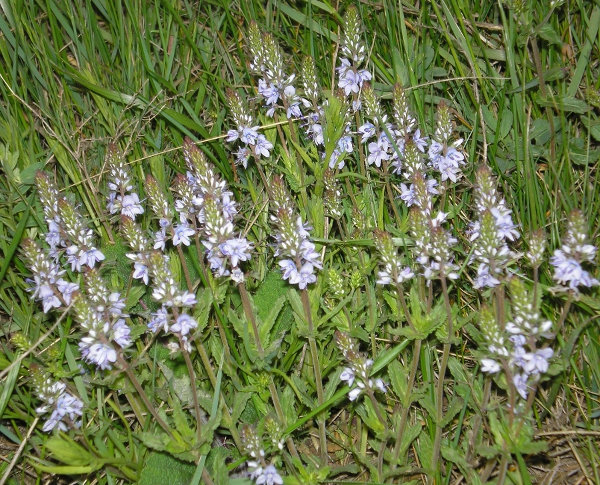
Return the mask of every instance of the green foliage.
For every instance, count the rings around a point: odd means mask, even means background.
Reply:
[[[0,431],[17,463],[1,467],[3,478],[19,484],[63,474],[78,482],[162,484],[204,483],[249,485],[252,459],[243,431],[248,425],[259,438],[267,463],[276,466],[286,485],[338,482],[434,483],[542,482],[535,460],[560,473],[553,436],[568,436],[574,464],[569,481],[599,481],[598,402],[600,358],[598,289],[557,292],[548,259],[533,271],[517,258],[528,251],[531,230],[545,229],[551,253],[560,247],[565,214],[580,208],[590,224],[591,245],[598,247],[600,130],[598,68],[600,8],[594,1],[470,3],[460,0],[340,4],[340,11],[325,2],[81,2],[45,2],[3,2],[0,23],[0,301]],[[147,325],[160,309],[151,288],[132,276],[132,250],[122,233],[123,221],[106,211],[108,144],[117,143],[146,212],[136,218],[139,234],[149,237],[162,227],[147,207],[144,178],[151,174],[172,204],[180,196],[171,192],[176,176],[189,170],[181,153],[186,135],[195,142],[239,205],[234,231],[253,241],[252,260],[241,262],[245,286],[212,275],[202,241],[165,250],[177,288],[193,293],[197,303],[188,311],[198,325],[189,333],[190,355],[172,335],[147,333]],[[396,82],[402,87],[422,135],[435,139],[440,106],[447,105],[454,119],[451,130],[467,163],[458,182],[442,181],[434,209],[449,214],[443,226],[457,237],[458,280],[417,278],[379,288],[379,272],[386,269],[374,242],[373,229],[390,231],[394,248],[417,273],[412,209],[397,198],[413,180],[391,172],[391,158],[378,167],[367,163],[373,138],[363,144],[355,133],[367,116],[350,108],[362,94],[339,91],[340,42],[349,39],[366,46],[364,67],[372,76],[371,89],[390,123]],[[84,361],[79,344],[87,333],[74,313],[44,312],[30,291],[31,265],[23,251],[25,238],[43,241],[49,225],[34,182],[38,169],[49,173],[60,191],[86,219],[105,258],[99,274],[110,292],[120,292],[132,342],[108,371],[99,371]],[[556,340],[539,339],[535,350],[554,349],[549,369],[528,383],[529,401],[520,398],[506,359],[492,353],[483,315],[489,315],[500,333],[516,315],[507,277],[495,289],[476,289],[468,223],[475,221],[473,186],[477,167],[489,164],[522,238],[511,243],[510,271],[530,292],[540,319],[551,320]],[[298,73],[302,59],[312,58],[321,91],[323,147],[304,135],[306,120],[286,120],[284,109],[267,118],[248,51],[250,22],[256,22],[259,45],[279,45],[286,74]],[[323,266],[306,291],[283,280],[272,250],[273,175],[282,175],[296,213],[307,225]],[[250,158],[247,169],[235,164],[235,149],[223,140],[234,127],[226,103],[227,88],[245,92],[255,124],[274,146],[270,158]],[[82,424],[63,433],[41,431],[53,408],[34,421],[43,402],[34,376],[38,370],[84,402]],[[353,135],[353,152],[340,155],[346,167],[333,173],[342,216],[329,213],[325,169],[347,129]],[[373,361],[364,380],[340,381],[353,357]],[[350,359],[336,344],[335,331],[345,332],[357,345]],[[66,265],[62,277],[86,291],[86,278]],[[481,372],[482,360],[493,357],[504,365],[494,376]],[[324,278],[333,269],[337,275],[335,292]],[[360,382],[365,386],[355,400],[347,398]],[[294,81],[298,96],[304,95],[300,75]],[[598,276],[594,260],[584,268]],[[394,153],[404,149],[392,139]],[[393,130],[380,126],[389,139]]]
[[[139,485],[161,485],[165,483],[169,483],[175,485],[185,485],[189,484],[194,474],[195,467],[188,463],[183,462],[166,453],[150,452],[146,459],[140,477]]]

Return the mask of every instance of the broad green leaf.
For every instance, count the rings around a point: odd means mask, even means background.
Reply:
[[[579,114],[583,114],[587,112],[590,108],[586,102],[576,98],[566,96],[561,98],[555,98],[545,99],[540,97],[537,101],[540,106],[545,107],[550,107],[555,108],[561,111],[567,112],[571,112]]]
[[[164,485],[168,483],[170,485],[189,485],[195,470],[195,466],[189,463],[183,462],[165,453],[151,452],[143,464],[139,485]]]

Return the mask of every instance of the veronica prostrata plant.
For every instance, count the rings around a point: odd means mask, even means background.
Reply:
[[[456,120],[457,106],[448,98],[426,105],[427,119],[417,117],[412,107],[416,89],[377,77],[358,9],[351,5],[345,11],[333,86],[309,58],[301,59],[297,77],[289,54],[280,48],[275,35],[250,22],[246,34],[253,88],[227,90],[224,143],[235,174],[230,180],[211,163],[210,149],[187,138],[162,175],[153,168],[133,169],[118,140],[106,147],[104,181],[100,190],[106,213],[98,225],[71,191],[60,188],[49,173],[38,171],[35,181],[44,217],[41,232],[22,241],[22,256],[31,275],[30,292],[48,321],[60,326],[69,357],[82,370],[78,377],[62,371],[62,355],[36,362],[28,382],[35,395],[31,407],[41,418],[38,432],[53,433],[52,463],[67,462],[56,443],[81,443],[91,456],[100,457],[118,479],[138,480],[145,459],[159,453],[194,465],[203,483],[293,484],[362,481],[377,483],[443,483],[457,473],[469,483],[485,483],[493,474],[497,483],[506,483],[523,456],[544,451],[544,441],[535,437],[541,395],[562,370],[562,343],[570,338],[569,316],[581,296],[597,292],[594,265],[597,248],[589,241],[586,218],[579,209],[570,213],[561,246],[554,248],[540,227],[525,227],[515,214],[487,160],[468,158],[465,139],[472,134]],[[122,463],[124,446],[105,447],[104,421],[124,413],[135,437],[134,463]]]

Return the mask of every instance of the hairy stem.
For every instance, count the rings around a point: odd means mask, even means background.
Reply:
[[[173,436],[169,427],[160,416],[150,401],[140,383],[128,364],[119,351],[117,354],[117,360],[140,396],[146,407],[150,413],[162,429],[172,438]]]
[[[419,364],[419,359],[422,343],[422,339],[416,339],[414,345],[412,360],[412,364],[407,387],[407,393],[403,402],[401,403],[403,407],[400,424],[397,431],[396,442],[393,453],[393,457],[391,465],[393,470],[397,467],[401,449],[402,439],[408,420],[410,405],[416,374]]]
[[[450,341],[453,335],[453,325],[450,301],[445,277],[442,272],[441,279],[441,283],[447,315],[448,333],[448,342],[444,343],[442,358],[439,371],[439,379],[437,385],[437,399],[436,397],[437,413],[436,432],[433,446],[432,463],[432,468],[437,476],[438,470],[438,466],[440,455],[442,433],[443,431],[440,423],[443,418],[444,379],[449,358],[451,345]],[[428,481],[431,484],[434,480],[434,476],[431,476]]]
[[[247,318],[251,323],[258,351],[261,358],[264,357],[264,349],[260,340],[260,336],[258,330],[255,317],[252,310],[248,294],[246,289],[244,283],[240,283],[238,287],[242,301],[242,305]],[[281,423],[286,423],[285,417],[272,375],[270,377],[269,388],[277,416]],[[296,458],[300,459],[297,449],[291,437],[287,437],[286,442],[289,452]]]
[[[189,291],[193,291],[193,286],[187,266],[181,245],[180,243],[177,247],[178,252],[182,266],[186,281],[187,286]]]
[[[191,360],[188,352],[185,347],[185,343],[182,336],[178,334],[180,345],[188,371],[190,379],[190,384],[192,391],[194,403],[194,407],[197,424],[197,435],[199,441],[201,437],[202,425],[202,418],[197,394],[196,379],[196,374]]]
[[[221,405],[226,421],[231,423],[230,432],[238,450],[242,450],[242,443],[228,408],[225,400],[225,396],[221,393]],[[197,348],[201,359],[213,387],[216,391],[217,380],[211,365],[208,355],[204,346],[202,343],[196,343]]]
[[[308,338],[313,367],[315,375],[315,380],[317,392],[317,397],[319,406],[323,404],[324,400],[324,394],[320,367],[316,342],[314,334],[314,328],[308,292],[305,288],[301,292],[302,301],[308,324],[309,334]],[[323,418],[318,420],[321,453],[321,457],[325,465],[328,460],[325,422]]]

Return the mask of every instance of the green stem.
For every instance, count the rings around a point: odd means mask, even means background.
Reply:
[[[184,273],[188,289],[190,292],[193,291],[193,287],[185,259],[181,245],[180,243],[177,247],[178,252]]]
[[[171,430],[157,412],[147,396],[145,392],[134,373],[132,371],[129,365],[125,360],[119,351],[117,354],[117,360],[123,369],[144,403],[150,413],[165,432],[172,438],[173,438]],[[146,424],[142,423],[143,427]]]
[[[451,308],[446,281],[442,267],[441,281],[444,300],[447,314],[448,324],[448,342],[444,344],[442,358],[439,371],[439,379],[437,385],[437,396],[436,403],[437,409],[436,432],[433,446],[432,461],[432,468],[434,472],[433,476],[429,477],[428,483],[434,483],[434,476],[438,474],[438,464],[440,456],[441,442],[442,434],[443,430],[440,424],[443,418],[444,379],[449,358],[451,345],[450,341],[453,335],[453,325]]]
[[[229,430],[238,450],[243,451],[242,443],[226,403],[225,396],[221,393],[221,405],[226,421],[231,423]],[[205,369],[209,377],[211,384],[216,391],[217,380],[212,368],[209,357],[203,344],[196,341],[196,346]]]
[[[196,374],[188,352],[185,347],[185,343],[182,336],[178,334],[180,345],[188,371],[190,378],[190,384],[192,391],[194,403],[194,407],[197,424],[197,437],[200,442],[202,427],[202,422],[199,403],[197,394],[196,381]]]
[[[393,453],[393,457],[391,465],[392,469],[397,468],[403,436],[408,421],[408,417],[413,388],[417,370],[419,365],[419,359],[422,343],[422,339],[416,339],[415,341],[412,359],[413,360],[408,381],[407,392],[403,402],[401,403],[403,407],[402,412],[401,419],[396,438],[396,442]]]
[[[247,319],[251,324],[258,352],[261,359],[264,358],[264,349],[260,340],[260,336],[253,311],[251,305],[245,284],[243,282],[238,284],[238,288],[242,302],[242,305]]]
[[[506,455],[503,455],[501,460],[497,481],[496,480],[497,485],[504,485],[506,479],[506,475],[508,466],[508,459]]]
[[[572,298],[573,298],[571,293],[569,293],[569,295],[562,312],[556,328],[556,334],[558,335],[562,329],[563,326],[570,308],[572,302]]]
[[[255,318],[251,306],[248,294],[246,289],[244,283],[240,283],[238,287],[242,301],[242,305],[247,318],[251,323],[259,354],[263,359],[264,355],[264,350],[260,338]],[[283,412],[272,374],[270,376],[269,388],[277,416],[281,423],[286,423],[285,416]],[[293,441],[291,437],[287,437],[286,442],[289,451],[295,458],[300,459],[300,457]]]
[[[318,356],[318,352],[314,332],[314,328],[308,292],[306,288],[301,291],[301,296],[307,320],[309,332],[309,337],[308,337],[312,363],[315,375],[315,380],[317,392],[318,403],[320,407],[324,402],[324,394],[320,366]],[[328,461],[325,423],[324,419],[318,419],[321,454],[322,461],[326,465]]]

